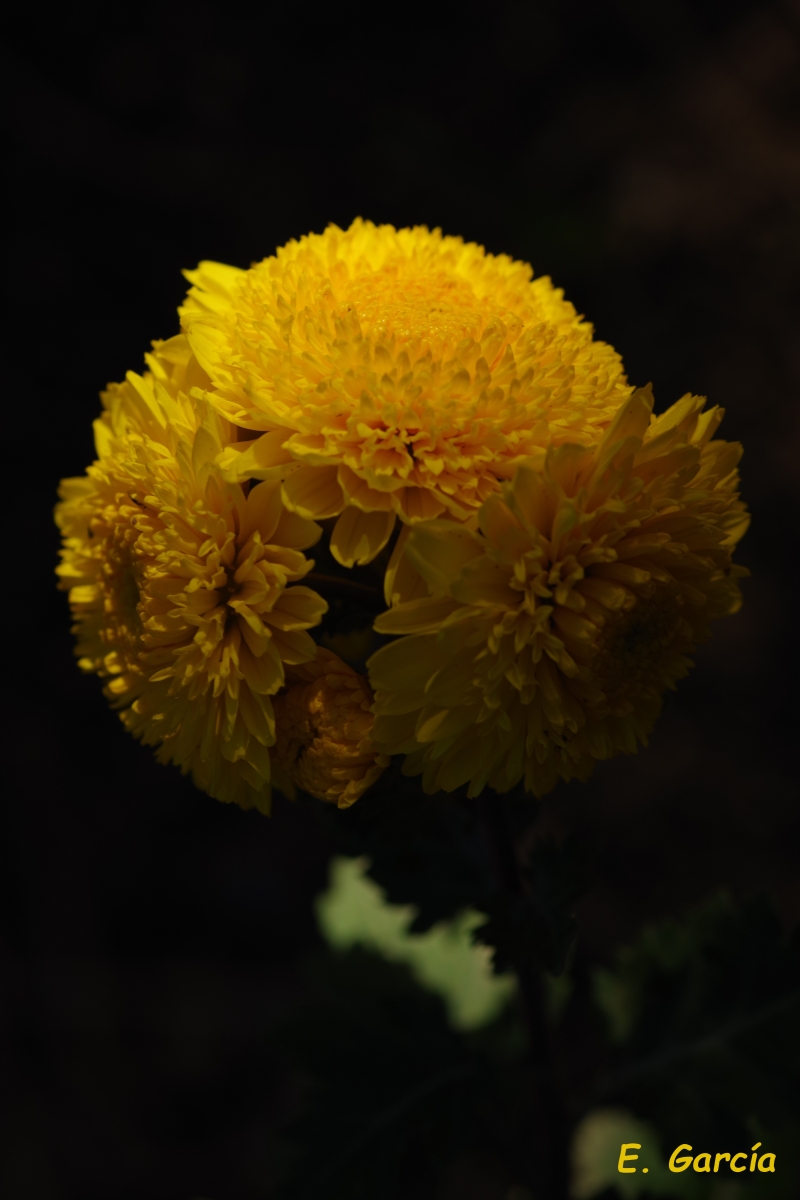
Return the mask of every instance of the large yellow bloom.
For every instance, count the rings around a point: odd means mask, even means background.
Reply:
[[[732,552],[748,523],[737,494],[739,445],[711,440],[723,413],[715,407],[703,413],[703,398],[686,396],[656,420],[649,389],[636,392],[620,409],[602,440],[595,447],[563,444],[535,457],[481,507],[478,532],[441,519],[415,527],[399,546],[387,576],[387,598],[394,604],[375,624],[379,631],[400,636],[370,658],[370,680],[376,692],[375,745],[386,752],[407,754],[406,773],[422,773],[425,791],[452,790],[468,782],[471,796],[488,784],[502,793],[523,779],[526,788],[541,796],[560,778],[586,778],[595,762],[645,742],[659,711],[663,692],[689,670],[691,649],[708,636],[710,620],[737,610],[740,599]]]
[[[330,541],[333,554],[345,566],[369,562],[388,541],[397,517],[407,524],[443,516],[467,522],[521,460],[536,449],[567,442],[593,446],[630,393],[617,352],[592,338],[592,330],[547,278],[532,280],[531,267],[423,227],[399,230],[358,220],[345,232],[335,226],[289,243],[247,272],[207,261],[187,276],[194,285],[180,314],[192,349],[212,383],[192,393],[207,398],[230,422],[261,437],[230,448],[220,460],[230,480],[284,478],[284,502],[300,515],[314,519],[339,516]]]
[[[279,482],[263,482],[251,488],[225,482],[215,461],[234,435],[224,420],[203,402],[189,399],[190,388],[209,384],[183,336],[156,345],[143,378],[132,372],[104,395],[105,413],[94,425],[98,459],[83,477],[63,481],[55,517],[64,535],[60,586],[69,590],[81,667],[108,679],[105,691],[127,727],[146,744],[158,746],[157,758],[191,771],[197,785],[219,799],[270,811],[270,747],[276,740],[271,698],[285,684],[285,666],[314,659],[316,647],[305,630],[318,623],[327,604],[307,586],[287,586],[304,577],[313,565],[301,552],[318,540],[321,528],[282,507]]]

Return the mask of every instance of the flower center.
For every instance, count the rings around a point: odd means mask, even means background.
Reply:
[[[508,315],[495,304],[478,298],[469,283],[442,270],[431,270],[408,276],[400,275],[396,267],[357,277],[348,284],[343,300],[353,305],[363,332],[377,341],[393,336],[399,342],[422,342],[439,351],[445,348],[453,350],[466,338],[479,339],[482,331],[493,316]]]
[[[121,573],[121,579],[119,589],[120,613],[126,627],[137,637],[141,632],[142,626],[139,614],[138,607],[140,600],[140,592],[136,576],[132,564],[128,563]]]
[[[103,566],[105,627],[103,634],[103,641],[112,648],[133,651],[138,650],[143,627],[139,612],[140,592],[138,573],[131,554],[137,532],[128,524],[116,524]]]
[[[614,705],[633,698],[651,686],[660,692],[664,684],[661,674],[666,661],[674,659],[675,651],[674,643],[682,623],[676,595],[664,589],[650,598],[638,600],[635,606],[618,621],[608,626],[602,641],[600,651],[592,666],[609,704]]]

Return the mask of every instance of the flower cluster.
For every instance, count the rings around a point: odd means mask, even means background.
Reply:
[[[82,478],[64,480],[56,518],[64,537],[60,586],[69,589],[81,668],[99,674],[126,727],[216,798],[269,811],[271,785],[291,794],[296,786],[344,808],[364,793],[396,753],[427,791],[524,787],[542,795],[560,778],[585,778],[596,759],[634,750],[652,728],[664,691],[685,673],[711,622],[740,603],[732,552],[748,521],[736,491],[739,447],[713,439],[722,413],[689,396],[655,419],[650,393],[629,386],[620,360],[546,278],[533,279],[529,266],[424,228],[400,229],[358,221],[292,242],[247,271],[205,261],[192,273],[179,336],[153,345],[145,374],[108,387],[95,431],[97,459]],[[326,583],[364,595],[376,569],[384,574],[385,606],[374,627],[388,641],[368,662],[369,681],[319,643],[325,637]],[[322,537],[337,576],[317,575],[305,552]]]

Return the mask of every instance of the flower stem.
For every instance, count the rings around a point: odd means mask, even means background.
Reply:
[[[542,972],[528,959],[522,958],[515,966],[528,1034],[527,1062],[533,1082],[533,1107],[536,1129],[530,1131],[535,1147],[534,1163],[536,1195],[548,1200],[569,1200],[569,1126],[556,1076],[551,1035],[544,1007]],[[481,800],[482,821],[491,852],[498,883],[512,902],[525,895],[525,887],[520,873],[514,838],[511,832],[506,797],[502,795],[484,795]]]

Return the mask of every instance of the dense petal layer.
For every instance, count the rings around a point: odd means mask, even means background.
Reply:
[[[366,513],[391,511],[408,524],[445,515],[467,521],[522,458],[561,442],[595,445],[630,392],[616,351],[592,338],[592,330],[547,278],[533,279],[531,267],[422,227],[401,230],[357,220],[346,232],[332,225],[323,233],[291,242],[246,272],[206,262],[187,274],[193,286],[180,315],[191,346],[207,379],[198,381],[194,395],[206,397],[226,419],[245,430],[268,433],[241,451],[227,449],[219,460],[229,479],[272,478],[284,472],[286,504],[306,516],[319,520],[353,507]],[[382,537],[371,530],[358,556],[343,555],[348,564],[379,553]],[[304,466],[297,474],[286,474],[287,457]]]

